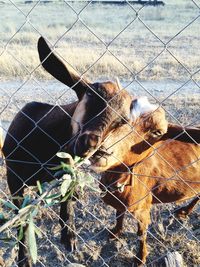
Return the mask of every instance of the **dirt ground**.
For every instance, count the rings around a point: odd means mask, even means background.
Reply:
[[[60,243],[60,227],[58,221],[59,208],[57,206],[40,211],[36,224],[42,232],[42,237],[38,238],[38,263],[34,266],[58,267],[65,266],[70,262],[80,263],[90,267],[110,266],[111,267],[128,267],[132,265],[134,256],[137,249],[138,241],[136,233],[137,229],[137,224],[130,214],[127,213],[124,228],[124,232],[119,240],[109,241],[107,229],[112,228],[115,223],[115,215],[113,209],[103,204],[99,194],[87,190],[84,195],[77,204],[75,217],[76,223],[78,246],[76,251],[70,254],[66,252],[64,247]],[[200,220],[199,205],[195,210],[190,217],[183,221],[179,221],[171,215],[176,206],[174,205],[158,205],[152,209],[152,223],[149,228],[148,239],[148,248],[150,253],[148,257],[147,266],[158,266],[159,260],[169,252],[177,251],[182,255],[184,262],[184,266],[200,266],[200,245],[199,241],[200,237],[199,218]],[[164,106],[169,111],[177,118],[186,124],[193,118],[197,118],[200,96],[196,94],[195,97],[188,95],[187,100],[180,96],[173,99],[169,99]],[[10,241],[0,240],[0,266],[8,267],[12,267],[16,266],[16,257],[17,253],[16,238],[16,231],[10,229],[6,233],[10,238]],[[22,93],[15,96],[16,102],[12,103],[6,108],[2,114],[4,120],[10,120],[21,106],[32,98]],[[0,198],[7,199],[9,194],[6,182],[6,177],[5,166],[0,166]],[[43,101],[43,93],[38,90],[36,96],[37,100]],[[7,216],[11,216],[9,209],[3,209],[0,205],[0,213],[3,212]],[[1,97],[1,108],[6,102]],[[5,233],[2,233],[0,238],[5,237]],[[56,93],[60,96],[60,90]],[[64,97],[69,100],[68,95]],[[51,103],[51,100],[46,101]]]
[[[34,266],[46,266],[50,267],[57,266],[65,266],[70,262],[82,263],[86,266],[97,267],[101,266],[120,267],[127,267],[132,266],[133,259],[137,248],[137,224],[130,214],[126,215],[124,231],[119,240],[109,241],[106,229],[113,228],[115,221],[115,215],[113,209],[104,205],[100,198],[99,194],[87,190],[84,195],[77,204],[75,217],[78,243],[77,251],[68,255],[60,241],[60,228],[58,223],[58,219],[59,210],[57,206],[52,209],[45,209],[39,213],[36,223],[42,233],[42,237],[38,239],[38,246],[39,262]],[[198,206],[189,218],[183,221],[179,221],[172,215],[175,205],[160,205],[152,209],[152,223],[149,228],[148,241],[148,248],[150,252],[148,257],[147,266],[158,266],[159,260],[169,252],[177,251],[182,255],[184,262],[184,266],[200,266],[200,246],[199,241],[200,235],[199,222],[200,216]],[[17,246],[15,246],[16,234],[16,230],[8,230],[7,235],[12,239],[7,243],[1,239],[0,244],[0,257],[3,261],[2,266],[10,267],[16,266],[15,261],[17,253]],[[0,197],[6,199],[8,194],[8,191],[5,178],[5,168],[1,166],[1,190]],[[2,233],[0,239],[6,235]],[[7,210],[3,212],[8,215]]]

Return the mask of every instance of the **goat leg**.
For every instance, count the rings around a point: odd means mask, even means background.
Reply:
[[[114,228],[110,230],[111,232],[109,234],[109,239],[114,239],[120,235],[122,231],[123,225],[124,216],[124,212],[122,212],[118,210],[116,212],[116,218],[117,222]]]
[[[24,199],[23,198],[24,189],[22,183],[21,184],[17,176],[16,176],[8,169],[7,169],[8,181],[10,192],[13,198],[13,200],[12,200],[15,206],[20,209],[22,205]],[[18,243],[19,247],[18,252],[17,266],[20,267],[31,267],[32,265],[31,260],[29,259],[27,246],[26,245],[27,229],[27,225],[23,227],[23,236],[21,240],[20,239]],[[20,229],[20,225],[17,230],[18,235],[19,237]],[[15,213],[18,214],[18,210],[16,210]]]
[[[26,240],[27,226],[27,224],[24,228],[23,226],[23,232],[24,234],[22,238],[19,242],[19,248],[18,255],[17,266],[20,267],[32,267],[32,263],[29,259],[27,249],[25,244]],[[20,230],[18,228],[18,234]]]
[[[60,218],[59,222],[61,226],[61,243],[64,244],[65,247],[68,252],[73,252],[76,248],[75,222],[74,219],[74,206],[76,202],[72,199],[66,201],[61,203],[60,208]]]
[[[139,249],[134,263],[134,267],[140,267],[144,266],[145,262],[146,262],[146,258],[148,254],[146,241],[147,237],[147,232],[148,226],[150,222],[150,210],[148,209],[142,212],[140,210],[135,217],[137,218],[138,222],[138,230],[137,234],[139,238]]]
[[[18,242],[19,246],[18,253],[17,266],[20,267],[31,267],[32,265],[31,261],[29,259],[27,248],[25,242],[26,244],[27,229],[27,225],[23,227],[23,235],[22,239]],[[18,196],[19,198],[15,198],[13,200],[14,205],[19,208],[21,207],[23,200],[23,189],[22,189],[18,192]],[[19,237],[20,230],[20,226],[19,226],[17,232]],[[12,193],[13,197],[17,197],[15,196],[17,195],[13,194]],[[16,211],[16,215],[18,212],[19,211]],[[20,200],[20,196],[21,198]]]
[[[175,213],[175,214],[179,219],[183,218],[184,219],[192,212],[195,206],[198,202],[200,199],[200,195],[198,196],[192,200],[189,204],[176,210]]]
[[[144,235],[140,236],[139,245],[139,250],[137,254],[136,253],[136,258],[134,263],[133,266],[136,267],[143,267],[145,265],[146,259],[146,258],[148,254],[146,243],[146,239],[147,235],[146,234],[142,234]]]

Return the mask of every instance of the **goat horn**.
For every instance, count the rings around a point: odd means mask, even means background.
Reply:
[[[120,90],[122,89],[122,86],[120,82],[118,77],[115,78],[116,80],[117,85]]]

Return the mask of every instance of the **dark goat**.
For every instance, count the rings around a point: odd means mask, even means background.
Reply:
[[[148,252],[147,253],[146,239],[148,226],[150,223],[150,211],[153,204],[176,202],[183,201],[195,197],[192,202],[176,211],[176,215],[183,217],[190,213],[200,198],[199,191],[200,193],[200,128],[187,128],[183,129],[177,125],[168,124],[165,118],[165,113],[163,109],[157,108],[148,111],[147,107],[154,107],[148,103],[146,107],[140,106],[144,101],[141,99],[134,102],[133,113],[136,120],[132,125],[125,125],[113,130],[111,135],[105,141],[103,145],[106,154],[102,156],[102,151],[95,153],[91,160],[93,170],[100,172],[105,172],[102,176],[102,188],[108,190],[106,194],[103,198],[106,204],[113,206],[116,210],[117,218],[117,223],[115,227],[112,231],[114,236],[119,235],[122,229],[124,214],[127,209],[138,220],[138,233],[140,245],[135,266],[144,266]]]
[[[8,130],[3,148],[7,169],[7,176],[8,184],[12,197],[23,196],[24,190],[27,186],[36,185],[36,181],[44,182],[54,179],[53,174],[48,167],[59,164],[59,159],[55,156],[58,151],[65,149],[69,152],[84,157],[94,150],[103,140],[111,129],[129,120],[130,116],[131,97],[126,91],[121,89],[118,83],[108,82],[96,83],[92,83],[81,78],[70,67],[65,65],[51,50],[43,38],[41,37],[38,42],[38,50],[42,66],[53,76],[60,81],[73,89],[77,94],[79,101],[68,105],[56,106],[34,102],[28,104],[17,113]],[[72,210],[72,204],[62,203],[60,212],[61,236],[61,240],[69,251],[73,250],[75,242],[75,236],[74,232],[68,230],[66,222],[70,219],[70,227],[74,230],[74,225],[71,214]],[[31,266],[27,257],[23,238],[19,245],[18,267]],[[21,200],[14,198],[14,203],[19,209],[21,206]]]

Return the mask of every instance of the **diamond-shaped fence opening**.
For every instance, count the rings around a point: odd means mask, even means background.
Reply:
[[[199,105],[200,101],[199,64],[200,60],[199,49],[200,34],[199,21],[200,3],[194,0],[180,1],[171,0],[167,1],[111,1],[88,1],[2,0],[0,4],[0,139],[1,153],[0,198],[0,266],[31,266],[32,262],[37,266],[112,266],[166,266],[200,266],[199,198],[200,184],[199,174],[200,166],[200,124]],[[186,200],[184,205],[176,201]]]

